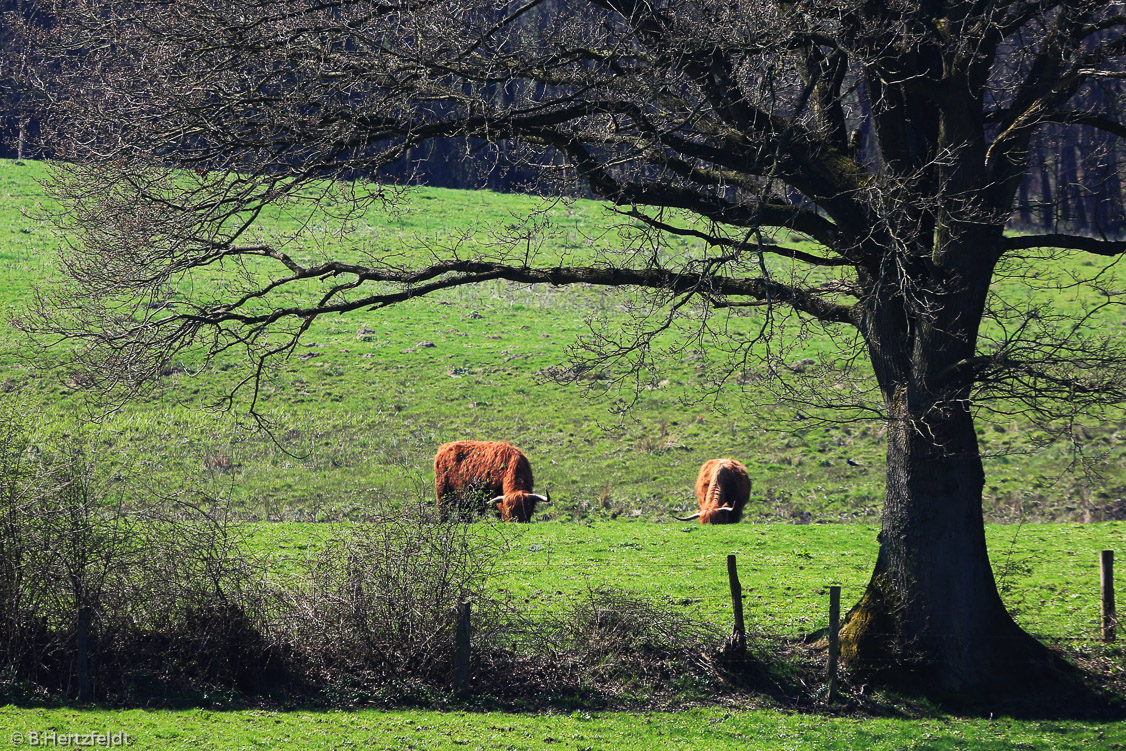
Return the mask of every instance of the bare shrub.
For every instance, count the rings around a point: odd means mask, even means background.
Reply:
[[[126,508],[126,488],[107,480],[108,473],[101,471],[97,458],[87,453],[79,440],[45,455],[49,481],[43,491],[36,520],[45,532],[50,554],[46,571],[52,584],[44,613],[52,630],[68,644],[73,633],[73,673],[79,698],[92,698],[91,671],[91,653],[97,653],[98,631],[115,631],[129,600],[127,582],[134,567],[150,556],[139,530],[140,519]]]
[[[133,646],[145,659],[132,658],[148,680],[171,686],[198,685],[224,685],[251,692],[267,689],[284,675],[284,667],[268,636],[268,596],[266,560],[251,554],[237,527],[232,524],[224,504],[193,502],[175,497],[148,508],[144,527],[147,548],[152,554],[129,582],[132,622],[145,627],[131,635]]]
[[[41,500],[41,483],[42,469],[34,459],[26,423],[11,401],[2,401],[0,405],[0,668],[7,680],[37,672],[43,661],[46,625],[41,616],[48,595],[49,583],[46,573],[50,553],[44,526],[35,512]]]
[[[287,609],[278,625],[284,644],[302,657],[308,669],[330,676],[345,674],[372,686],[400,683],[442,685],[450,678],[457,604],[465,600],[474,601],[473,626],[475,643],[488,643],[499,622],[482,591],[496,568],[510,532],[506,526],[495,523],[470,524],[436,519],[422,506],[399,511],[377,510],[377,521],[345,527],[306,567],[299,582],[285,590]]]
[[[669,703],[679,707],[686,701],[713,701],[716,696],[751,691],[782,697],[789,687],[801,682],[793,656],[784,654],[762,633],[747,634],[745,646],[736,646],[728,630],[713,623],[685,615],[668,602],[611,589],[589,589],[560,608],[556,616],[536,630],[541,640],[528,644],[512,662],[520,669],[509,668],[506,680],[526,693],[531,682],[540,693],[571,693],[591,701],[633,702],[644,696],[646,705]]]
[[[710,655],[725,636],[718,627],[673,611],[667,603],[615,590],[591,589],[562,603],[553,613],[530,617],[516,613],[508,615],[505,638],[481,655],[480,685],[494,696],[514,699],[522,703],[551,701],[630,704],[640,697],[676,697],[672,702],[682,701],[684,692],[697,693],[716,683],[717,673]]]
[[[29,422],[17,417],[18,409],[11,401],[0,404],[3,415],[0,439],[0,603],[3,613],[0,630],[4,638],[0,654],[8,680],[52,686],[88,699],[92,694],[91,666],[103,613],[122,597],[120,581],[141,556],[135,518],[126,512],[124,493],[99,474],[96,460],[85,453],[82,440],[68,439],[62,448],[42,447],[33,442]]]
[[[673,611],[655,601],[617,590],[590,589],[581,597],[571,601],[556,625],[562,646],[591,664],[611,672],[627,664],[698,651],[722,637],[714,626]]]
[[[188,503],[187,494],[164,497],[128,482],[123,471],[90,452],[82,438],[68,437],[61,448],[34,443],[29,427],[9,402],[0,403],[0,681],[9,689],[19,686],[37,693],[62,693],[90,699],[128,691],[138,677],[172,678],[180,685],[249,684],[269,653],[263,633],[264,572],[229,528],[221,504]]]

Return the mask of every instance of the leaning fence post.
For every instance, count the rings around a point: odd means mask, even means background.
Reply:
[[[1117,622],[1115,607],[1113,573],[1113,562],[1114,554],[1113,550],[1103,550],[1100,554],[1100,580],[1101,594],[1102,640],[1106,642],[1114,642]]]
[[[842,587],[834,585],[829,587],[830,600],[828,638],[828,663],[827,667],[828,679],[827,702],[833,702],[837,694],[837,668],[839,649],[840,592]]]
[[[470,602],[465,600],[458,605],[457,621],[455,635],[455,647],[453,671],[453,680],[455,695],[464,696],[469,692],[471,645]]]
[[[734,621],[733,626],[732,641],[736,648],[741,651],[745,650],[746,642],[745,625],[742,604],[742,591],[737,572],[736,556],[730,553],[727,557],[727,566],[729,578],[730,591],[732,600]]]

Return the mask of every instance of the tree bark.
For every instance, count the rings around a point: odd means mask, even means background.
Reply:
[[[21,117],[19,120],[17,142],[17,161],[21,161],[24,159],[24,155],[26,142],[26,134],[28,123],[28,119]]]
[[[938,249],[927,258],[934,265],[927,285],[874,304],[866,337],[888,413],[886,493],[876,566],[864,596],[846,617],[840,633],[841,660],[854,673],[967,698],[989,694],[998,684],[1010,685],[1017,672],[1030,677],[1056,664],[1050,652],[1015,623],[1001,602],[986,548],[981,500],[985,480],[970,402],[972,377],[958,370],[974,354],[977,332],[990,278],[1000,229],[962,229],[939,229]]]
[[[965,405],[917,424],[907,419],[895,419],[889,428],[887,458],[887,489],[877,562],[865,595],[849,615],[841,632],[841,654],[846,666],[862,674],[877,674],[909,683],[930,684],[950,694],[986,694],[999,683],[1010,684],[1014,670],[1048,664],[1048,651],[1016,625],[1000,600],[987,552],[982,521],[981,498],[984,479],[972,418]]]

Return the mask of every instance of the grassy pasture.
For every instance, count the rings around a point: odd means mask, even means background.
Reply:
[[[225,751],[276,748],[340,749],[546,749],[753,749],[757,751],[821,751],[832,749],[963,751],[1116,749],[1126,746],[1126,724],[1045,721],[1033,722],[1004,719],[819,717],[773,711],[711,708],[672,713],[577,712],[552,715],[511,714],[502,712],[364,711],[349,712],[195,711],[83,711],[63,709],[18,710],[0,706],[1,744],[19,738],[21,745],[28,743],[29,733],[126,732],[135,749],[221,749]]]
[[[558,503],[543,510],[542,519],[657,519],[692,506],[691,489],[696,470],[706,458],[732,455],[748,464],[754,481],[750,516],[763,520],[807,517],[815,521],[875,520],[883,493],[883,443],[879,424],[814,425],[791,407],[773,407],[753,362],[718,398],[709,395],[722,346],[752,337],[762,323],[756,312],[724,312],[709,322],[718,335],[660,359],[642,381],[616,388],[614,371],[596,371],[580,386],[562,386],[543,379],[544,370],[565,363],[568,351],[588,329],[587,320],[621,324],[637,295],[604,290],[536,288],[496,283],[445,292],[384,310],[321,320],[265,385],[262,406],[276,422],[275,439],[242,429],[238,417],[204,411],[241,371],[233,359],[197,373],[193,361],[174,362],[160,390],[88,431],[104,453],[164,485],[192,484],[230,496],[249,519],[308,521],[362,517],[373,494],[390,499],[430,497],[432,455],[438,443],[459,438],[506,438],[520,445],[531,458],[540,488],[547,486]],[[349,226],[347,248],[331,220],[301,202],[274,211],[261,232],[286,243],[302,227],[312,227],[306,255],[392,253],[422,264],[454,227],[463,252],[490,254],[522,229],[516,218],[543,207],[538,198],[420,188],[401,213],[368,215]],[[994,520],[1097,520],[1122,516],[1126,486],[1118,419],[1088,428],[1078,437],[1088,450],[1107,457],[1105,476],[1096,482],[1065,469],[1072,457],[1065,445],[1036,451],[1029,426],[1016,417],[981,421],[980,434],[987,461],[986,513]],[[37,214],[51,209],[36,182],[44,166],[0,161],[0,308],[16,315],[26,304],[33,285],[49,277],[57,243]],[[43,433],[74,434],[86,409],[72,373],[45,369],[53,355],[28,362],[24,343],[8,329],[0,333],[0,389],[44,413]],[[540,261],[586,259],[622,239],[609,214],[596,202],[552,206],[550,230],[534,250]],[[791,361],[830,354],[829,342],[788,324]],[[1091,271],[1086,259],[1066,259],[1050,268],[1061,277]],[[1076,312],[1091,302],[1060,292],[1062,308]],[[700,253],[693,244],[674,239],[666,253]],[[1001,284],[1001,297],[1020,298],[1018,281]],[[1109,328],[1123,324],[1112,308],[1101,320]],[[626,400],[634,407],[620,416],[611,409]],[[214,293],[214,280],[203,279],[200,288]]]

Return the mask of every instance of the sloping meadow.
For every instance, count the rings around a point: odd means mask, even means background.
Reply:
[[[555,377],[571,368],[570,352],[585,336],[629,326],[647,311],[645,296],[611,289],[531,287],[498,282],[435,294],[385,309],[320,320],[263,381],[257,407],[270,419],[271,433],[257,431],[236,400],[234,412],[209,412],[245,374],[246,363],[233,358],[204,366],[189,355],[168,364],[157,390],[106,418],[90,440],[160,484],[195,486],[230,499],[245,519],[319,521],[363,518],[374,496],[411,503],[432,496],[431,458],[441,442],[464,438],[512,440],[529,455],[539,490],[550,490],[554,503],[538,510],[539,519],[661,519],[694,507],[691,490],[697,468],[707,459],[729,455],[747,464],[753,480],[749,519],[790,521],[872,521],[878,516],[883,490],[883,434],[877,422],[822,423],[828,412],[778,400],[778,390],[797,398],[812,381],[848,396],[855,378],[864,389],[866,365],[853,361],[845,374],[823,369],[857,347],[854,336],[833,339],[796,321],[780,322],[770,368],[747,358],[744,346],[761,332],[764,318],[754,310],[717,310],[676,320],[669,334],[657,340],[649,367],[635,374],[609,365],[572,372],[577,382],[560,384]],[[310,205],[297,202],[266,217],[261,233],[308,257],[385,257],[422,266],[441,252],[488,256],[524,242],[534,263],[548,266],[555,257],[596,261],[602,251],[628,239],[635,228],[595,202],[550,203],[528,196],[422,189],[409,191],[403,209],[334,225],[331,190]],[[1121,461],[1120,420],[1074,429],[1074,443],[1039,449],[1035,430],[1018,416],[983,416],[980,428],[987,469],[986,511],[996,521],[1097,520],[1123,517],[1126,475]],[[40,164],[1,162],[0,172],[0,304],[17,317],[28,303],[32,287],[51,277],[56,241],[41,216],[52,211],[36,182],[45,172]],[[73,434],[84,417],[103,414],[81,388],[89,376],[66,366],[52,369],[66,348],[38,351],[7,328],[0,340],[0,389],[42,415],[43,433]],[[1096,480],[1071,466],[1075,447],[1107,462]],[[659,251],[671,257],[705,253],[694,241],[669,236]],[[1060,285],[1073,273],[1095,273],[1080,259],[1060,259]],[[1061,289],[1064,308],[1077,311],[1093,303]],[[192,283],[214,295],[219,280],[202,277]]]

